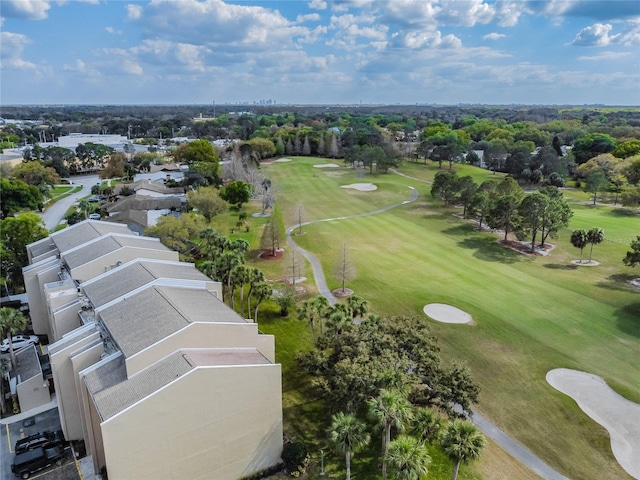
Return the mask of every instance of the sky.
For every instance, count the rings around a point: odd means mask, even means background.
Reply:
[[[640,105],[640,1],[636,0],[308,0],[260,0],[250,1],[218,0],[0,0],[0,105],[29,104],[215,104],[273,102],[280,104],[440,104]]]

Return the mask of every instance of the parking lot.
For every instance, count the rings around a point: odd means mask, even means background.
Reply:
[[[16,442],[22,438],[44,431],[55,431],[60,429],[60,423],[57,408],[53,408],[33,415],[17,415],[14,422],[11,417],[3,419],[0,431],[0,478],[7,479],[15,478],[10,468],[15,458],[14,447]],[[71,447],[65,450],[65,456],[61,466],[53,466],[34,474],[29,478],[37,478],[43,480],[84,480],[73,454]]]

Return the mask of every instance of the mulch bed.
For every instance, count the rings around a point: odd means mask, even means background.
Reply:
[[[263,251],[263,252],[258,255],[259,258],[265,260],[275,260],[282,259],[284,255],[284,249],[277,249],[274,255],[272,250]]]
[[[534,253],[531,250],[531,242],[524,242],[513,240],[509,240],[505,241],[502,239],[497,242],[502,245],[515,251],[522,254],[536,256],[544,256],[549,254],[549,252],[556,246],[551,244],[547,243],[543,246],[540,244],[536,244]]]
[[[348,297],[354,294],[354,290],[347,288],[344,289],[340,288],[332,291],[333,295],[336,297]]]

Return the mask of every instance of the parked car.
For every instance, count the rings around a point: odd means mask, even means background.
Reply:
[[[12,337],[12,341],[14,350],[18,349],[31,344],[35,344],[39,343],[39,338],[35,335],[17,334]],[[9,346],[9,341],[6,337],[0,344],[0,352],[5,353],[9,352],[10,344]]]
[[[17,441],[15,445],[15,453],[17,454],[40,447],[49,448],[59,446],[64,446],[66,443],[62,429],[54,432],[47,431],[34,434]]]
[[[27,479],[33,474],[42,470],[54,464],[61,465],[63,461],[65,453],[64,449],[60,446],[48,448],[40,447],[17,454],[14,459],[11,469],[15,476],[23,479]]]
[[[94,220],[99,220],[101,219],[101,215],[98,213],[92,213],[89,215],[89,219]]]

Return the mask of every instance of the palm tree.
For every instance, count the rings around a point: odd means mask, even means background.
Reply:
[[[437,439],[441,431],[443,418],[437,413],[430,408],[426,407],[419,407],[414,410],[413,415],[413,420],[409,430],[412,435],[419,439],[422,443],[431,442]]]
[[[355,414],[347,414],[340,412],[332,416],[332,423],[329,432],[329,440],[335,450],[345,455],[346,469],[346,480],[350,480],[350,463],[352,453],[360,450],[369,444],[370,438],[365,428],[365,424],[356,418]]]
[[[583,253],[583,249],[588,243],[587,236],[587,232],[581,229],[580,230],[576,230],[572,232],[570,240],[572,245],[576,248],[580,248],[580,263],[582,263]]]
[[[248,268],[243,265],[237,265],[231,270],[230,275],[230,289],[231,305],[235,306],[235,287],[238,286],[240,287],[240,298],[241,314],[244,319],[244,293],[245,283],[247,282],[248,274]]]
[[[319,336],[323,336],[323,324],[331,306],[327,298],[322,295],[318,295],[313,299],[314,309],[317,315],[318,324],[319,328]]]
[[[258,321],[258,310],[260,303],[266,299],[271,295],[273,291],[271,287],[265,282],[258,282],[254,287],[253,292],[252,292],[256,300],[255,305],[254,322],[257,323]]]
[[[355,295],[348,297],[347,303],[351,309],[352,315],[352,319],[359,318],[363,318],[366,314],[368,310],[368,302],[365,300]]]
[[[592,252],[594,245],[602,243],[604,239],[604,231],[600,228],[594,227],[588,231],[586,235],[587,237],[587,241],[591,244],[589,258],[589,262],[591,262],[592,256]]]
[[[465,420],[456,419],[449,423],[446,427],[441,438],[441,444],[444,451],[454,462],[454,467],[451,480],[456,480],[461,462],[467,463],[470,461],[478,458],[485,443],[485,438],[474,424]]]
[[[24,330],[27,326],[27,319],[21,311],[8,307],[2,307],[0,310],[0,330],[2,337],[6,336],[8,340],[11,359],[12,368],[16,368],[16,360],[12,340],[14,334]]]
[[[265,282],[265,278],[264,273],[257,268],[253,267],[249,267],[248,271],[247,280],[249,284],[249,290],[247,294],[247,311],[250,316],[252,311],[251,306],[251,298],[254,288],[257,284],[261,282]]]
[[[404,424],[411,416],[411,405],[407,399],[405,393],[399,390],[389,390],[383,389],[377,398],[370,398],[367,403],[370,417],[375,420],[377,424],[382,430],[382,455],[383,459],[382,468],[382,472],[383,480],[387,480],[386,467],[386,459],[388,446],[391,440],[391,430],[394,426],[400,430],[403,428]]]
[[[431,459],[424,444],[414,437],[401,435],[390,443],[387,452],[386,461],[389,465],[391,469],[393,478],[400,480],[418,480],[428,473],[428,469]]]

